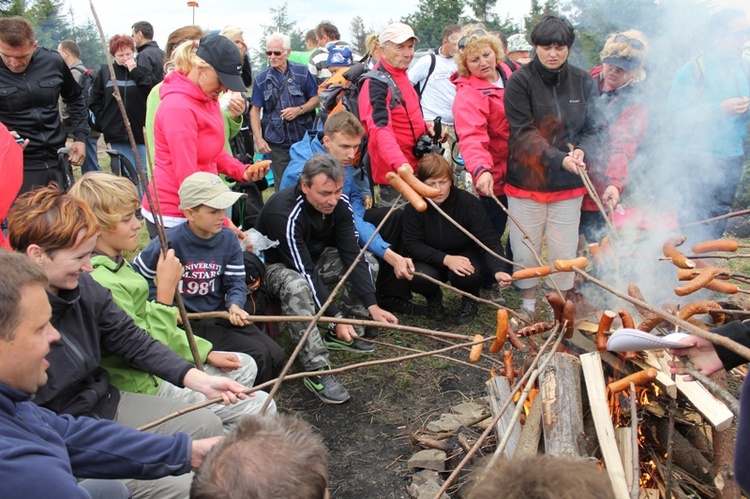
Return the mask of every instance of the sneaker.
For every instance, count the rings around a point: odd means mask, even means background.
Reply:
[[[461,325],[466,324],[472,321],[476,318],[478,311],[478,306],[476,302],[472,300],[462,299],[461,303],[461,307],[456,317],[456,324]]]
[[[443,304],[442,295],[439,291],[438,294],[427,298],[427,308],[426,317],[433,320],[438,321],[443,321],[445,318],[445,309]]]
[[[330,350],[337,350],[348,351],[358,353],[372,353],[375,349],[375,345],[371,343],[365,342],[357,338],[350,342],[346,342],[338,338],[334,332],[330,329],[327,329],[323,339],[324,346]]]
[[[480,291],[480,297],[488,300],[499,305],[505,305],[506,301],[501,293],[501,289],[499,285],[495,284],[490,288],[482,288]]]
[[[425,309],[420,305],[414,303],[408,299],[398,296],[388,296],[377,299],[380,307],[392,313],[414,315],[422,315],[425,313]]]
[[[321,374],[305,378],[302,383],[312,392],[323,402],[329,404],[341,404],[349,400],[350,396],[346,389],[339,383],[333,375],[329,374]],[[324,368],[320,371],[324,371],[330,368]]]

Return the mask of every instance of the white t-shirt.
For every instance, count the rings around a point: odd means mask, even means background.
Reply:
[[[408,76],[413,85],[419,83],[420,88],[427,77],[432,60],[432,55],[435,55],[435,67],[427,82],[422,94],[421,102],[425,121],[431,121],[438,116],[442,116],[442,123],[453,126],[454,122],[452,108],[456,93],[456,86],[448,80],[457,69],[455,59],[438,54],[429,54],[420,58],[408,72]]]

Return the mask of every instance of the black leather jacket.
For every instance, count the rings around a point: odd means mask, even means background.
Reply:
[[[36,48],[29,64],[23,73],[13,73],[0,59],[0,120],[12,131],[16,131],[22,138],[29,139],[29,143],[24,152],[24,170],[39,170],[58,166],[57,150],[65,145],[67,135],[60,116],[59,101],[60,96],[67,106],[73,128],[73,134],[76,141],[84,141],[90,130],[88,124],[88,110],[82,95],[81,87],[77,83],[69,68],[58,53],[44,48]]]

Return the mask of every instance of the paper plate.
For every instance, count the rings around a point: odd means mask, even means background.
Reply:
[[[680,332],[672,333],[662,337],[653,335],[639,330],[627,328],[623,328],[613,333],[609,338],[607,344],[607,350],[612,351],[636,351],[675,348],[684,348],[687,346],[677,341],[690,335]]]

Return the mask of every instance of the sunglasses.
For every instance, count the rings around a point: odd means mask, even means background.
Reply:
[[[468,43],[471,37],[476,36],[478,37],[486,35],[488,33],[485,31],[480,29],[474,31],[468,35],[464,36],[458,41],[457,46],[460,49],[464,49]]]
[[[283,53],[283,51],[266,51],[266,55],[270,57],[271,56],[281,56]]]
[[[631,47],[636,50],[644,50],[645,46],[642,42],[636,39],[628,37],[622,34],[617,34],[614,39],[614,42],[621,43],[626,43]]]

